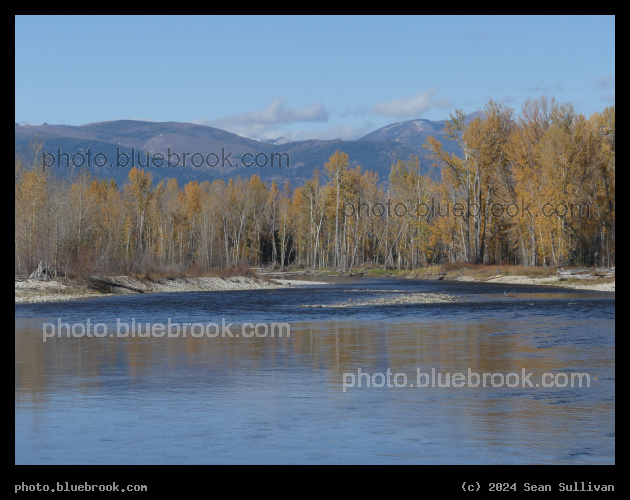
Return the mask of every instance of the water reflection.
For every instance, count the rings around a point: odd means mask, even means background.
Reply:
[[[61,312],[72,319],[64,305],[16,308],[15,359],[16,463],[560,463],[614,463],[614,300],[575,296],[529,297],[534,305],[524,311],[518,304],[459,290],[462,301],[433,308],[402,306],[388,315],[372,311],[368,314],[319,312],[320,317],[303,316],[301,321],[291,321],[291,338],[154,338],[51,338],[42,343],[42,323]],[[591,374],[591,387],[351,387],[343,391],[344,376],[363,373],[405,373],[409,383],[415,383],[418,369],[425,372],[521,373],[522,368],[535,374],[579,371]],[[178,297],[167,312],[154,306],[155,297],[146,297],[146,305],[136,297],[130,310],[110,300],[76,308],[73,318],[108,317],[103,311],[116,307],[120,316],[190,318],[187,308],[177,317]],[[271,317],[266,295],[240,306],[236,296],[222,298],[243,320]],[[275,305],[277,314],[284,306],[307,301],[313,294],[290,291]],[[190,295],[187,303],[206,302],[204,296]],[[343,288],[328,296],[343,296]],[[569,303],[579,301],[579,313]]]

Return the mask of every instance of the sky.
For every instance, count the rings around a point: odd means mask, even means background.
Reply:
[[[59,16],[15,16],[15,122],[25,125],[56,124],[76,125],[120,119],[185,122],[212,126],[248,137],[263,139],[355,139],[388,124],[420,118],[432,120],[446,120],[457,108],[469,113],[480,110],[491,99],[514,109],[517,115],[526,99],[545,95],[573,105],[576,111],[587,116],[615,104],[615,16],[181,16]]]

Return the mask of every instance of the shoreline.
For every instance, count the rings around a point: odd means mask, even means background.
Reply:
[[[255,278],[242,276],[216,277],[164,278],[149,281],[127,276],[114,276],[102,277],[93,277],[100,281],[95,285],[62,278],[52,278],[48,280],[35,278],[15,279],[15,304],[22,303],[33,303],[67,301],[97,297],[119,296],[143,293],[207,291],[255,290],[259,289],[270,290],[309,284],[327,284],[327,282],[285,279]]]
[[[411,279],[457,281],[481,283],[499,283],[520,285],[552,286],[580,290],[615,293],[615,279],[614,278],[576,279],[569,280],[556,274],[549,274],[543,277],[533,277],[520,274],[489,274],[483,270],[467,269],[462,269],[463,272],[451,271],[447,272],[437,268],[425,268],[414,271],[386,270],[373,274],[374,268],[361,275],[366,278],[378,278],[382,277],[400,279]],[[265,275],[272,276],[284,275],[288,276],[321,277],[352,277],[352,275],[342,272],[335,274],[331,270],[314,272],[302,270],[300,271],[289,271],[265,272]]]
[[[321,277],[334,277],[330,274],[286,271],[269,272],[256,278],[243,276],[216,277],[161,278],[152,280],[123,276],[92,277],[100,283],[79,282],[62,278],[41,279],[31,278],[15,278],[15,304],[68,301],[90,298],[145,293],[203,291],[267,290],[304,285],[322,285],[330,282],[312,280]],[[380,276],[402,279],[443,279],[447,281],[462,281],[480,283],[550,286],[587,291],[615,293],[615,280],[587,280],[572,282],[561,280],[558,276],[538,277],[531,277],[520,275],[472,276],[468,275],[446,275],[440,278],[412,274],[408,275],[385,274]],[[282,276],[298,276],[311,279],[303,280],[287,279]]]
[[[425,268],[421,271],[386,271],[376,274],[364,273],[363,278],[378,278],[382,277],[400,279],[411,279],[457,281],[481,283],[500,283],[520,285],[552,286],[580,290],[615,293],[615,279],[606,278],[586,279],[573,279],[569,281],[565,278],[551,274],[544,277],[532,277],[520,274],[500,274],[490,275],[469,270],[463,273],[457,272],[439,272],[435,270],[429,270]],[[265,275],[272,276],[300,276],[312,278],[325,277],[354,277],[351,275],[342,273],[334,274],[330,271],[320,271],[315,273],[301,270],[303,271],[288,271],[266,272]]]
[[[588,284],[586,280],[578,283],[562,281],[559,277],[535,278],[525,276],[513,275],[499,275],[495,277],[485,278],[478,278],[462,276],[455,279],[455,281],[465,281],[481,283],[500,283],[520,285],[527,285],[550,286],[566,288],[587,291],[594,291],[615,293],[615,281],[597,282]]]

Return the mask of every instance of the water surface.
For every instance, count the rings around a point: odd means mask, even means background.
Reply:
[[[521,285],[505,285],[394,279],[336,278],[330,284],[264,291],[162,293],[95,298],[62,303],[15,304],[15,462],[22,464],[407,463],[426,464],[614,464],[614,294]],[[289,323],[291,337],[108,337],[63,337],[42,339],[43,323],[86,324],[88,320],[116,333],[123,324],[233,323],[232,332],[239,332],[241,323]],[[417,373],[432,373],[441,373],[532,373],[531,382],[539,382],[542,373],[589,373],[591,387],[416,387]],[[453,303],[349,307],[302,307],[372,299],[409,292],[439,292],[458,297]],[[387,371],[408,377],[406,387],[367,386],[367,378],[379,385]],[[360,372],[366,374],[362,386],[347,387]],[[517,297],[505,297],[504,291],[513,291]]]

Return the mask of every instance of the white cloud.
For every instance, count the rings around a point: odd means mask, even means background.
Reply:
[[[275,98],[265,109],[238,114],[227,115],[213,120],[196,120],[194,123],[212,126],[234,133],[247,136],[261,136],[271,129],[279,125],[285,125],[302,122],[324,122],[328,120],[329,114],[320,102],[297,109],[293,109],[286,106],[285,99]]]
[[[314,139],[321,140],[333,140],[337,139],[348,140],[356,140],[372,131],[374,128],[373,124],[367,122],[360,125],[340,124],[319,128],[299,129],[278,131],[272,130],[266,132],[260,135],[260,138],[264,140],[269,139],[275,139],[281,136],[293,141],[308,140]]]
[[[413,116],[418,117],[427,111],[432,108],[447,108],[452,106],[451,101],[447,98],[442,98],[436,101],[434,98],[438,91],[437,87],[433,87],[419,94],[415,94],[409,97],[395,99],[391,101],[378,103],[372,107],[372,112],[378,115],[397,117],[409,117]]]

